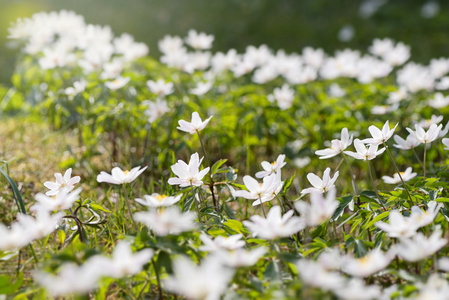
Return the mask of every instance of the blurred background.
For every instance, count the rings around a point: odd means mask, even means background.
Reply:
[[[347,47],[365,50],[374,38],[388,37],[412,45],[412,60],[426,64],[432,58],[449,56],[449,1],[421,0],[286,0],[190,0],[186,1],[174,0],[0,0],[0,82],[8,86],[14,69],[17,50],[9,47],[7,36],[10,23],[21,17],[28,17],[37,12],[67,9],[83,15],[87,23],[109,25],[116,35],[126,32],[150,46],[150,55],[158,57],[157,41],[167,34],[185,36],[190,28],[216,35],[212,51],[226,51],[232,47],[242,52],[246,46],[266,44],[274,50],[283,49],[289,52],[300,52],[304,46],[321,47],[328,53]]]

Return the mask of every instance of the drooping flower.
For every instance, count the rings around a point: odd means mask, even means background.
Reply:
[[[388,139],[390,139],[399,123],[397,123],[392,130],[389,126],[389,121],[386,121],[381,130],[372,124],[368,129],[372,136],[372,138],[368,138],[361,141],[362,142],[366,144],[381,144],[385,143]]]
[[[357,152],[348,151],[344,151],[344,153],[354,158],[367,161],[367,160],[371,160],[383,153],[386,149],[384,148],[378,150],[378,144],[371,144],[368,149],[359,139],[355,139],[354,142],[354,148],[355,146]]]
[[[178,121],[179,127],[177,127],[177,129],[192,134],[194,134],[200,131],[206,127],[210,120],[213,116],[211,116],[203,122],[199,115],[197,111],[192,113],[192,118],[191,122],[188,122],[182,119]]]
[[[54,175],[57,181],[53,182],[48,181],[44,183],[44,186],[51,190],[46,192],[46,195],[51,196],[53,196],[57,194],[64,188],[68,189],[68,191],[70,191],[74,189],[75,184],[79,182],[80,180],[80,176],[77,176],[71,177],[72,169],[70,168],[64,173],[63,177],[61,173],[55,173]]]
[[[400,173],[401,176],[404,181],[404,182],[410,180],[415,177],[416,177],[417,173],[413,172],[411,167],[408,167],[405,171]],[[386,176],[382,176],[383,181],[388,184],[397,184],[401,182],[401,178],[400,178],[398,173],[394,173],[393,177]]]
[[[202,179],[209,171],[210,168],[208,167],[200,171],[199,170],[203,158],[199,159],[198,153],[193,153],[190,158],[189,164],[186,164],[183,160],[178,160],[178,162],[171,166],[172,172],[178,177],[169,178],[168,183],[171,185],[179,185],[180,187],[195,186],[200,186],[203,184]]]
[[[150,207],[165,207],[170,206],[178,202],[181,198],[183,194],[180,194],[176,196],[173,196],[161,195],[157,193],[153,193],[152,195],[144,195],[143,198],[145,199],[137,198],[136,197],[135,201],[145,206]]]
[[[133,181],[141,174],[146,170],[147,166],[146,166],[142,168],[139,166],[134,168],[129,171],[128,170],[124,171],[118,167],[114,167],[111,172],[111,174],[109,174],[103,171],[97,176],[97,180],[99,183],[104,182],[120,185],[119,184],[129,183]]]
[[[330,158],[336,156],[341,153],[350,145],[351,145],[353,139],[353,135],[349,136],[348,130],[347,128],[343,128],[341,132],[341,138],[340,140],[336,139],[332,140],[331,143],[331,148],[327,148],[322,150],[319,150],[315,151],[315,154],[320,156],[320,159],[325,159]]]
[[[293,215],[293,210],[288,211],[281,217],[281,210],[280,206],[273,206],[268,213],[266,219],[258,215],[253,215],[250,219],[252,221],[243,221],[243,223],[253,234],[255,236],[265,239],[272,240],[283,237],[287,237],[291,235],[296,233],[305,228],[304,221],[299,217]]]
[[[330,174],[331,169],[327,167],[323,174],[323,179],[312,173],[310,173],[306,176],[308,180],[313,187],[304,189],[301,192],[301,194],[306,194],[315,192],[319,193],[323,193],[327,192],[332,189],[336,187],[335,186],[334,184],[340,174],[337,170],[331,179]]]
[[[280,171],[282,167],[286,165],[287,164],[283,161],[285,160],[285,156],[284,154],[280,154],[277,158],[275,162],[271,163],[267,161],[262,161],[261,165],[264,170],[265,171],[260,171],[255,174],[256,178],[262,178],[272,174]]]

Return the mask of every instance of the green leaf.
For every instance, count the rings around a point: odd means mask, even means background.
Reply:
[[[220,160],[214,163],[211,169],[211,173],[212,175],[216,174],[217,170],[225,163],[226,163],[227,159],[220,159]]]
[[[63,244],[64,244],[66,235],[64,231],[63,230],[59,230],[57,233],[58,238],[60,243]]]
[[[280,271],[278,265],[278,264],[273,261],[271,261],[267,266],[264,272],[264,278],[267,278],[271,280],[279,280],[280,278]]]
[[[234,232],[242,234],[247,232],[248,231],[244,228],[242,223],[236,220],[234,220],[230,219],[223,223],[224,226]]]
[[[10,176],[8,175],[2,167],[0,167],[0,171],[7,180],[8,181],[13,192],[14,197],[19,211],[24,214],[27,214],[26,211],[25,207],[21,194],[18,189],[17,186]]]
[[[389,215],[390,212],[388,211],[382,213],[377,216],[363,227],[363,231],[370,228],[373,224],[385,218]]]
[[[107,213],[109,213],[111,212],[100,205],[94,203],[90,203],[89,206],[91,208],[95,210],[99,210]]]
[[[285,181],[284,182],[282,190],[282,194],[285,194],[291,185],[296,175],[296,171],[290,178]]]
[[[195,195],[188,195],[190,196],[186,197],[183,208],[183,212],[188,211],[190,210],[193,203],[195,197],[193,196]]]
[[[449,204],[449,198],[439,198],[434,200],[437,202],[448,202]]]
[[[1,275],[0,278],[0,294],[10,294],[14,293],[21,287],[23,280],[23,273],[20,273],[19,277],[18,277],[17,281],[13,282],[10,281],[10,277],[6,275]]]

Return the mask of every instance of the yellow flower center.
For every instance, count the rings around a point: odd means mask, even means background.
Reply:
[[[166,198],[168,196],[166,195],[156,195],[155,197],[157,201],[162,202],[162,200]]]
[[[130,171],[129,170],[125,170],[124,173],[126,175],[128,175]]]
[[[369,257],[368,256],[364,256],[364,257],[358,259],[358,263],[359,262],[363,265],[364,265],[368,264],[369,261]]]
[[[273,162],[270,164],[273,166],[275,166],[276,162],[277,161]]]

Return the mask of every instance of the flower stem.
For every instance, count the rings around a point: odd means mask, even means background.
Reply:
[[[216,212],[218,213],[219,211],[219,204],[215,196],[214,189],[214,184],[212,172],[212,166],[208,157],[199,131],[196,131],[200,141],[202,149],[209,167],[210,167],[209,177],[210,179],[209,186],[212,196],[214,207]]]
[[[262,202],[261,205],[261,206],[264,217],[266,218],[266,215],[265,210]],[[259,199],[260,201],[260,198]]]
[[[153,268],[154,268],[157,281],[158,287],[159,299],[163,299],[163,295],[160,279],[159,274],[153,257],[152,262]]]
[[[357,186],[355,182],[355,176],[354,176],[352,168],[345,154],[343,153],[342,152],[343,157],[346,162],[348,166],[351,177],[352,186],[354,191],[355,195],[358,196],[358,191]]]
[[[414,154],[415,157],[423,169],[424,169],[423,163],[422,162],[418,156],[415,150],[414,149],[413,147],[412,150]]]
[[[388,154],[389,154],[390,160],[392,161],[398,175],[407,193],[411,203],[410,203],[413,207],[414,203],[414,202],[405,183],[399,170],[388,147],[384,142],[383,144],[386,149]]]
[[[424,143],[424,152],[423,163],[424,181],[426,178],[426,155],[427,143]]]
[[[387,210],[383,203],[382,202],[379,194],[376,187],[373,177],[369,161],[367,160],[366,160],[368,168],[371,181],[372,184],[375,192],[378,198],[378,201],[384,209],[385,211]]]
[[[194,199],[193,197],[193,203],[194,201],[195,205],[197,211],[198,219],[201,224],[203,224],[203,223],[200,212],[198,203],[196,199],[197,189],[193,189],[195,190],[194,196],[193,194]]]
[[[146,127],[147,127],[147,133],[145,142],[144,146],[143,157],[143,164],[145,165],[147,161],[148,157],[147,156],[147,152],[149,145],[150,138],[152,126],[152,123],[148,123]]]

